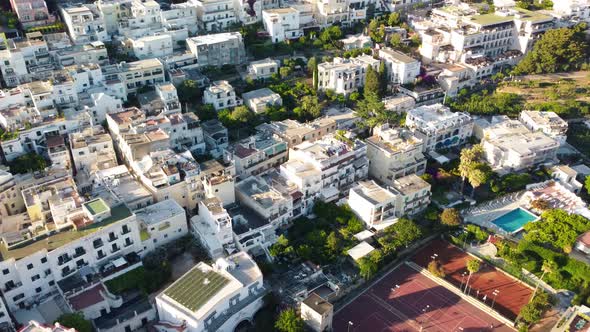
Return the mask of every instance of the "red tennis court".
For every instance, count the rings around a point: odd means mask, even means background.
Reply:
[[[471,288],[470,294],[490,307],[494,298],[494,291],[499,290],[495,297],[494,310],[510,320],[514,321],[523,306],[530,300],[533,291],[529,286],[493,267],[482,262],[479,272],[475,273],[471,278],[470,282]],[[437,254],[437,259],[443,266],[446,275],[445,279],[455,285],[459,288],[468,278],[462,274],[468,274],[466,267],[466,261],[474,258],[458,248],[447,242],[442,240],[434,240],[427,246],[420,251],[411,259],[419,265],[426,268],[433,255]]]
[[[410,331],[449,332],[483,332],[487,331],[506,332],[514,330],[462,299],[457,295],[406,265],[403,265],[392,271],[358,297],[349,303],[335,314],[333,322],[334,331],[377,332],[393,331],[398,332]]]

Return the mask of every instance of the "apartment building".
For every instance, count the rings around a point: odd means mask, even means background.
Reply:
[[[391,128],[386,124],[374,128],[373,135],[366,140],[367,148],[367,156],[370,162],[369,167],[369,175],[373,178],[388,185],[392,185],[393,181],[398,178],[413,174],[423,175],[426,167],[426,159],[423,153],[423,142],[407,129],[399,128]]]
[[[313,205],[313,201],[318,198],[327,201],[335,200],[355,182],[364,179],[368,176],[369,161],[366,156],[367,149],[365,143],[359,140],[343,142],[331,134],[313,142],[304,142],[290,149],[288,161],[280,166],[280,173],[289,181],[295,183],[303,194],[306,201],[305,205],[309,210]]]
[[[328,331],[332,330],[332,323],[334,311],[333,305],[315,293],[311,293],[305,300],[300,303],[300,313],[301,317],[305,323],[312,331],[317,332]]]
[[[351,209],[366,225],[368,229],[376,228],[377,229],[382,229],[393,224],[395,220],[399,217],[399,213],[396,209],[398,197],[390,191],[380,186],[374,181],[360,181],[357,186],[350,189],[348,200],[348,204]]]
[[[185,210],[175,200],[169,199],[154,204],[139,210],[135,211],[136,216],[140,231],[140,236],[144,250],[148,252],[159,246],[164,245],[188,234],[188,225]]]
[[[233,160],[235,164],[236,174],[240,177],[244,178],[253,175],[257,175],[265,172],[274,167],[278,166],[287,160],[288,153],[287,144],[275,134],[264,132],[258,132],[258,133],[235,143],[228,147],[224,152],[224,159],[228,161]]]
[[[171,55],[173,54],[173,39],[171,35],[166,33],[154,34],[156,35],[145,36],[135,39],[130,38],[125,41],[125,45],[129,52],[131,54],[139,59],[159,58]]]
[[[373,2],[369,1],[348,0],[346,1],[330,0],[318,0],[313,2],[314,6],[314,15],[319,25],[325,27],[335,24],[351,25],[355,22],[366,19],[366,15],[367,7]]]
[[[215,331],[232,331],[243,319],[253,319],[254,315],[263,304],[263,296],[266,292],[263,283],[263,275],[254,260],[244,252],[239,252],[225,258],[220,258],[212,266],[202,262],[198,264],[156,297],[156,304],[160,320],[174,326],[182,327],[188,332]]]
[[[224,31],[232,25],[238,22],[234,8],[234,4],[233,0],[195,0],[197,8],[197,16],[200,29],[205,32],[215,32]]]
[[[355,58],[347,59],[335,57],[332,62],[326,62],[318,64],[318,90],[333,90],[335,93],[347,95],[358,90],[359,88],[364,86],[367,69],[370,65],[377,72],[379,68],[380,61],[368,55],[362,55]]]
[[[81,185],[85,185],[88,191],[94,195],[102,198],[106,200],[114,200],[124,203],[129,209],[134,210],[141,209],[154,203],[154,197],[131,173],[128,167],[124,165],[120,165],[110,168],[96,171],[89,180],[89,183],[80,182]]]
[[[197,58],[197,63],[200,67],[230,65],[238,65],[245,61],[246,57],[242,35],[238,32],[231,32],[227,33],[223,33],[203,35],[186,39],[187,49]]]
[[[75,44],[84,44],[96,41],[106,41],[111,39],[107,32],[102,14],[96,5],[92,4],[65,4],[60,6],[60,10],[61,16],[71,38]]]
[[[55,17],[49,14],[48,8],[46,2],[43,0],[11,0],[10,2],[12,10],[17,16],[19,21],[25,29],[37,26],[48,25],[55,22]]]
[[[69,145],[71,152],[74,169],[78,172],[84,172],[91,174],[100,169],[106,169],[117,166],[117,160],[116,155],[111,137],[101,126],[96,126],[85,129],[78,133],[73,133],[69,135]]]
[[[559,117],[555,112],[537,111],[521,111],[519,119],[530,131],[540,131],[556,140],[561,144],[565,144],[567,137],[568,123]]]
[[[485,157],[489,164],[497,171],[501,173],[506,173],[519,171],[532,168],[541,164],[551,164],[556,161],[557,151],[560,145],[558,141],[539,131],[530,132],[521,122],[503,117],[494,117],[492,122],[483,128],[478,136],[482,138],[482,144]],[[480,120],[477,127],[482,127]]]
[[[181,112],[181,107],[176,88],[172,83],[160,83],[155,86],[154,90],[147,91],[138,95],[138,100],[142,110],[149,114],[158,114],[162,112],[166,115],[176,114]]]
[[[96,64],[101,66],[109,64],[109,60],[106,48],[103,42],[95,41],[82,45],[73,45],[67,48],[51,49],[49,52],[57,64],[63,66]]]
[[[196,236],[212,258],[215,259],[226,256],[224,252],[233,250],[235,246],[233,238],[233,233],[232,220],[220,199],[216,197],[209,197],[199,202],[198,215],[191,218],[190,222],[191,228],[191,232]]]
[[[385,63],[386,71],[389,81],[394,84],[405,84],[414,83],[415,79],[420,73],[420,62],[405,54],[387,47],[379,50],[379,58]]]
[[[409,215],[413,215],[422,211],[430,204],[431,198],[431,185],[415,174],[412,174],[407,176],[394,180],[393,184],[389,189],[398,197],[396,205],[396,212],[398,216]]]
[[[12,87],[31,81],[35,79],[39,80],[48,78],[54,68],[48,50],[47,43],[41,38],[40,34],[27,34],[26,38],[7,39],[5,42],[6,47],[0,50],[0,69],[5,86]]]
[[[224,127],[220,121],[216,119],[212,119],[202,123],[204,138],[206,145],[207,149],[214,157],[218,157],[223,154],[223,150],[227,148],[229,140],[228,131],[226,127]]]
[[[256,129],[260,132],[264,132],[264,131],[276,134],[286,142],[290,148],[300,144],[305,141],[313,142],[328,134],[336,132],[337,128],[337,122],[328,116],[327,118],[320,118],[308,123],[301,123],[295,120],[288,119],[283,121],[272,122],[259,125]]]
[[[197,3],[193,1],[189,1],[182,3],[175,3],[171,4],[169,9],[161,12],[162,20],[162,25],[168,29],[177,28],[186,28],[191,35],[196,35],[198,32],[198,28]]]
[[[344,50],[371,48],[373,47],[373,42],[370,37],[370,36],[362,34],[358,34],[356,35],[349,35],[345,37],[347,38],[340,39],[340,41]]]
[[[119,78],[126,88],[127,93],[135,93],[138,87],[156,85],[154,84],[165,82],[165,75],[163,65],[159,59],[154,58],[152,59],[146,59],[128,63],[123,62],[118,65],[119,73]]]
[[[589,22],[590,20],[590,2],[583,0],[566,0],[553,3],[553,11],[552,15],[556,16],[560,19],[564,21],[574,22],[578,22],[582,21]]]
[[[266,9],[269,7],[264,7],[263,1],[257,1],[253,2],[246,0],[234,0],[233,4],[236,15],[236,19],[244,25],[248,25],[253,24],[262,20],[262,15],[263,7]]]
[[[38,301],[56,296],[56,283],[84,267],[100,269],[101,266],[127,254],[141,251],[139,232],[134,214],[124,205],[109,206],[103,199],[94,199],[86,202],[79,202],[80,206],[69,212],[65,219],[64,227],[55,230],[50,222],[41,224],[44,234],[34,234],[26,225],[31,219],[21,218],[19,223],[15,223],[11,230],[3,228],[1,249],[3,260],[0,265],[5,281],[1,286],[4,298],[10,310],[19,310]]]
[[[274,60],[270,58],[249,62],[248,69],[247,68],[249,77],[255,80],[258,79],[265,79],[269,78],[274,74],[278,74],[279,72],[280,63],[278,60]]]
[[[292,39],[297,39],[303,35],[303,31],[300,27],[300,14],[298,10],[294,8],[278,8],[276,9],[271,9],[263,10],[262,15],[264,27],[266,31],[270,36],[272,42],[277,43]]]
[[[264,220],[274,225],[275,227],[287,225],[293,216],[293,197],[278,190],[272,187],[272,183],[268,184],[265,179],[259,176],[250,176],[236,184],[236,196],[241,205],[248,207]]]
[[[274,92],[268,88],[263,88],[255,90],[242,94],[242,96],[244,105],[248,106],[249,109],[256,113],[261,113],[265,112],[267,107],[278,106],[282,106],[282,99],[279,94]]]
[[[111,7],[106,10],[110,17],[107,19],[111,28],[115,34],[131,38],[139,38],[148,35],[162,27],[162,20],[161,9],[159,3],[153,0],[133,0],[116,3],[109,1],[104,1],[103,7]]]
[[[414,134],[419,139],[423,141],[423,151],[426,152],[444,148],[449,148],[461,145],[472,135],[473,127],[473,120],[467,113],[459,112],[452,113],[449,108],[440,104],[419,106],[407,112],[406,121],[406,125]]]
[[[242,104],[242,100],[238,98],[232,85],[227,81],[214,81],[209,87],[205,89],[203,96],[203,104],[211,104],[215,109],[217,111],[227,108],[238,106]]]

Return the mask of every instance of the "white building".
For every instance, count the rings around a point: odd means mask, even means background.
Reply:
[[[2,234],[2,244],[3,260],[0,265],[4,280],[2,286],[4,299],[11,310],[18,310],[43,297],[56,292],[57,282],[71,275],[85,265],[94,268],[127,254],[141,251],[141,242],[135,215],[124,205],[110,207],[101,198],[85,202],[76,201],[75,209],[69,210],[64,220],[66,227],[47,235],[41,239],[31,241],[31,232],[25,225],[36,219],[22,218],[20,223],[12,224],[12,231],[4,227]],[[35,216],[36,211],[28,209],[30,215]]]
[[[449,108],[440,104],[426,105],[415,108],[407,112],[406,121],[406,125],[413,132],[415,136],[423,141],[423,151],[428,152],[433,150],[458,146],[462,144],[472,135],[473,127],[473,120],[467,113],[459,112],[452,113]]]
[[[304,211],[308,211],[313,205],[313,201],[317,198],[327,201],[335,200],[349,189],[355,182],[366,178],[368,174],[368,166],[369,162],[366,156],[366,144],[358,140],[347,142],[340,141],[333,135],[327,135],[314,142],[304,142],[290,149],[289,154],[289,161],[280,166],[280,172],[287,180],[297,185],[299,189],[304,195]]]
[[[565,165],[555,166],[552,170],[551,177],[562,184],[566,188],[574,193],[579,194],[583,187],[583,184],[577,181],[578,172],[569,166]]]
[[[198,27],[197,4],[194,0],[181,3],[172,3],[169,9],[161,12],[163,26],[168,29],[179,28],[184,28],[188,30],[191,35],[196,35],[198,32]]]
[[[242,35],[238,32],[231,32],[227,33],[223,33],[204,35],[186,39],[187,49],[197,58],[197,63],[200,67],[229,65],[237,65],[242,63],[246,57]]]
[[[366,140],[367,148],[367,156],[370,160],[369,169],[369,174],[373,178],[388,185],[392,185],[393,180],[407,175],[414,174],[420,175],[424,173],[426,166],[426,159],[422,152],[423,150],[423,142],[406,129],[398,128],[391,128],[386,124],[374,128],[373,133],[374,135]]]
[[[134,211],[140,228],[140,235],[144,251],[150,251],[161,245],[168,243],[188,234],[188,225],[185,211],[175,200],[169,199],[154,204],[142,209]]]
[[[299,20],[300,14],[298,10],[294,8],[279,8],[275,9],[271,9],[263,10],[262,16],[265,29],[270,36],[273,43],[276,43],[291,39],[297,39],[303,35],[303,31],[300,27],[300,22]]]
[[[228,81],[215,81],[204,91],[203,100],[203,104],[211,104],[218,111],[227,108],[238,106],[242,104],[242,100],[236,96],[235,90]]]
[[[140,59],[158,58],[167,56],[173,54],[173,40],[171,34],[163,33],[149,36],[145,36],[135,39],[127,39],[125,43],[129,53]]]
[[[196,3],[199,28],[205,32],[219,32],[228,29],[233,24],[237,23],[237,21],[234,9],[234,4],[233,0],[194,0]]]
[[[224,160],[235,162],[236,174],[240,177],[246,178],[251,175],[257,175],[265,172],[272,168],[280,165],[287,160],[288,153],[287,144],[281,139],[277,135],[265,132],[259,132],[259,133],[237,142],[227,148],[224,152]]]
[[[7,87],[14,87],[20,84],[34,80],[40,80],[49,78],[54,67],[52,63],[47,44],[43,39],[36,36],[34,37],[27,33],[27,38],[20,38],[8,39],[4,41],[6,47],[0,50],[0,70],[4,81]]]
[[[360,87],[364,86],[367,69],[370,65],[374,71],[378,71],[379,67],[380,61],[368,55],[362,55],[355,58],[347,59],[337,57],[331,62],[320,63],[318,66],[318,90],[333,90],[335,93],[347,95],[356,91]]]
[[[348,204],[353,212],[365,223],[368,229],[374,228],[384,228],[394,223],[396,219],[400,216],[399,211],[396,211],[397,201],[397,196],[390,191],[380,186],[375,181],[361,181],[358,185],[350,189],[348,200]]]
[[[431,185],[417,175],[413,174],[395,180],[389,189],[397,196],[396,213],[397,216],[409,215],[413,215],[422,211],[430,204],[431,190]]]
[[[86,128],[82,132],[69,134],[69,144],[73,161],[74,167],[77,172],[86,172],[90,174],[100,169],[105,169],[117,166],[117,160],[116,155],[111,137],[101,126]]]
[[[229,140],[228,131],[226,127],[224,127],[220,121],[216,119],[212,119],[202,123],[204,138],[206,144],[207,150],[210,153],[215,157],[221,156],[224,149],[228,148]]]
[[[315,332],[332,331],[333,309],[333,305],[315,293],[311,293],[305,300],[301,302],[300,307],[301,317],[309,328],[310,327]]]
[[[344,50],[371,48],[373,47],[373,43],[369,35],[359,34],[357,35],[350,35],[345,38],[341,39],[340,41]]]
[[[269,78],[274,74],[278,74],[280,65],[280,63],[278,60],[274,60],[270,58],[261,60],[255,61],[250,62],[248,66],[248,74],[250,78],[255,79],[265,79]]]
[[[106,30],[105,23],[102,14],[94,4],[78,4],[74,5],[68,4],[60,8],[62,18],[68,30],[70,36],[74,43],[79,44],[87,43],[97,41],[106,41],[111,39]]]
[[[386,71],[389,81],[394,84],[404,84],[413,83],[418,75],[420,74],[420,62],[405,54],[394,50],[390,48],[383,48],[379,50],[379,58],[385,63]]]
[[[540,131],[557,140],[561,144],[565,144],[567,137],[568,123],[559,117],[555,112],[535,111],[522,111],[520,114],[520,119],[527,128],[532,131]]]
[[[224,249],[230,251],[234,246],[232,220],[226,209],[223,206],[223,202],[216,197],[210,197],[199,202],[199,214],[190,219],[192,232],[200,241],[207,250],[212,258],[224,257]]]
[[[268,106],[282,106],[282,99],[279,94],[274,92],[268,88],[263,88],[261,89],[255,90],[242,94],[243,103],[251,110],[256,113],[263,113]]]
[[[245,25],[249,25],[261,21],[262,17],[262,13],[263,7],[268,9],[263,4],[264,1],[254,1],[254,2],[246,0],[235,0],[233,2],[237,20]]]
[[[564,1],[560,1],[553,3],[553,14],[565,21],[576,22],[582,21],[589,22],[590,20],[590,3],[586,0],[566,0]]]
[[[156,304],[159,315],[161,321],[184,327],[187,332],[216,331],[233,331],[238,324],[245,319],[251,320],[256,312],[263,304],[262,297],[265,293],[262,273],[252,258],[244,252],[239,252],[226,258],[219,258],[213,266],[201,262],[166,289],[156,297]]]
[[[483,151],[486,159],[493,169],[501,173],[507,173],[519,171],[535,167],[542,164],[547,165],[553,164],[557,159],[557,151],[560,145],[559,142],[541,132],[531,132],[527,133],[519,133],[502,135],[496,138],[486,139],[482,140]]]

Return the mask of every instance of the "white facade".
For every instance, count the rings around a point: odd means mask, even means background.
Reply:
[[[520,114],[520,119],[527,128],[532,131],[540,131],[553,138],[561,144],[565,144],[567,137],[568,123],[559,117],[555,112],[533,111],[522,111]]]
[[[384,48],[379,50],[379,57],[385,64],[387,75],[390,82],[396,84],[404,84],[413,83],[418,75],[420,74],[420,62],[402,53],[389,48]]]
[[[257,175],[265,172],[272,168],[280,165],[287,160],[288,150],[287,144],[276,135],[269,133],[261,132],[235,143],[224,151],[224,159],[235,162],[236,174],[241,177],[246,177],[252,175]]]
[[[333,90],[335,93],[347,95],[356,91],[360,87],[364,86],[367,69],[370,65],[374,71],[378,71],[379,67],[380,61],[368,55],[362,55],[358,57],[349,59],[338,58],[334,58],[333,62],[320,63],[318,66],[318,90]]]
[[[233,24],[238,23],[234,9],[234,4],[233,0],[192,0],[196,2],[199,28],[205,32],[217,32],[226,30]]]
[[[278,60],[274,60],[269,58],[263,60],[255,61],[250,62],[248,66],[248,72],[249,76],[253,79],[265,79],[269,78],[274,74],[278,74],[279,72],[280,63]]]
[[[229,83],[228,81],[214,81],[212,85],[205,89],[203,97],[203,103],[207,104],[211,104],[218,111],[227,108],[238,106],[242,104],[242,100],[237,97],[233,87]]]
[[[167,33],[150,36],[146,36],[135,39],[128,39],[126,42],[127,47],[132,55],[133,55],[139,59],[158,58],[167,56],[173,54],[173,40],[171,35]]]
[[[294,8],[280,8],[276,9],[272,9],[264,10],[262,14],[264,27],[267,32],[270,36],[273,43],[282,42],[289,39],[297,39],[303,35],[299,20],[300,14],[298,10]]]
[[[69,137],[69,144],[73,160],[74,166],[77,172],[84,171],[91,173],[99,169],[103,169],[113,167],[117,165],[116,155],[111,137],[100,127],[88,128],[79,133],[72,133]]]
[[[280,95],[274,92],[268,88],[263,88],[261,89],[255,90],[242,94],[243,103],[251,110],[256,113],[263,113],[268,106],[282,106],[282,99]]]
[[[423,150],[423,142],[406,129],[398,128],[391,128],[386,124],[374,128],[373,133],[374,135],[366,140],[367,146],[367,156],[370,160],[369,169],[369,173],[371,177],[392,186],[393,180],[407,175],[414,174],[420,175],[424,173],[426,166],[426,159],[422,152]]]
[[[106,30],[105,23],[102,14],[95,5],[91,4],[83,5],[82,3],[78,5],[66,5],[61,8],[61,15],[65,24],[68,28],[68,32],[74,43],[78,44],[99,41],[106,41],[111,39]]]
[[[303,319],[307,326],[311,328],[315,332],[332,331],[333,309],[333,305],[315,293],[311,293],[305,300],[301,302],[300,307],[301,318]]]
[[[246,55],[244,45],[240,32],[230,32],[228,33],[223,33],[204,35],[186,39],[187,49],[196,57],[198,66],[220,66],[228,64],[233,65],[241,64],[245,59]]]
[[[154,204],[142,209],[135,211],[136,217],[140,227],[140,233],[143,247],[145,251],[150,251],[161,245],[168,243],[188,234],[188,225],[185,211],[175,200],[169,199]]]
[[[262,305],[262,297],[265,292],[262,273],[252,258],[244,252],[239,252],[226,258],[219,258],[213,266],[201,262],[156,297],[156,304],[160,320],[179,326],[184,325],[187,332],[221,331],[233,331],[238,324],[245,319],[251,320],[256,312]],[[190,300],[186,302],[187,296]]]
[[[413,174],[394,180],[392,186],[388,188],[397,196],[396,209],[396,216],[413,215],[422,211],[430,204],[431,199],[431,185],[417,175]]]
[[[397,196],[389,190],[381,187],[373,181],[361,181],[358,185],[350,189],[348,200],[348,204],[351,209],[366,225],[368,229],[381,225],[391,225],[400,214],[396,214],[396,206]]]
[[[317,198],[327,201],[335,200],[357,181],[364,179],[368,176],[368,166],[369,162],[366,156],[366,145],[358,139],[350,145],[336,139],[334,135],[328,135],[315,142],[305,142],[293,147],[289,152],[289,161],[280,166],[280,172],[287,180],[297,185],[299,189],[304,195],[304,211],[311,209],[314,200]]]
[[[423,141],[423,151],[427,152],[438,149],[454,147],[462,144],[472,135],[473,127],[473,120],[468,114],[461,112],[452,113],[448,107],[439,104],[426,105],[415,108],[407,112],[406,121],[406,125],[413,132],[415,136]]]

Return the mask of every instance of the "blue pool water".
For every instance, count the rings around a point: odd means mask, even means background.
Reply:
[[[507,232],[512,233],[518,230],[528,223],[537,219],[537,217],[529,212],[521,208],[517,208],[499,217],[491,222]]]

